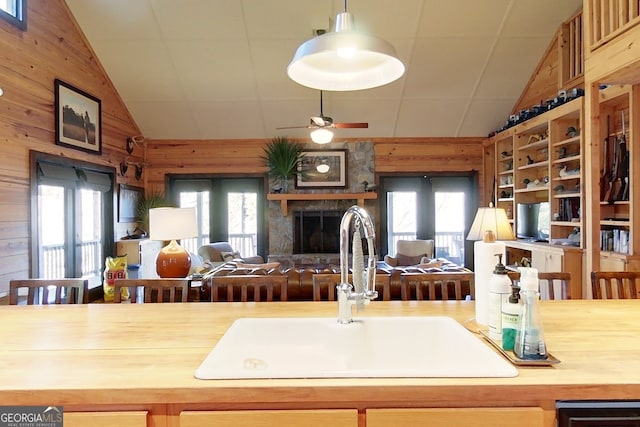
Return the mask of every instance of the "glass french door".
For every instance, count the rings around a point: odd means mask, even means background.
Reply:
[[[78,277],[88,279],[90,288],[100,287],[102,283],[102,272],[107,248],[111,248],[111,242],[106,236],[113,234],[112,228],[106,225],[113,222],[112,203],[111,176],[105,173],[93,172],[81,168],[45,163],[38,163],[37,196],[34,207],[37,218],[37,260],[35,268],[35,277],[52,278]]]
[[[381,177],[382,205],[381,220],[381,233],[383,237],[381,243],[382,253],[395,254],[397,240],[431,239],[435,241],[435,257],[447,259],[459,265],[470,265],[466,260],[470,256],[466,248],[465,236],[473,217],[473,208],[475,201],[472,191],[472,177],[418,176],[420,177]]]

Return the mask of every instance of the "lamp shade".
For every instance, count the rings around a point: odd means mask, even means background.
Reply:
[[[486,207],[480,207],[477,212],[466,240],[482,240],[486,242],[492,242],[498,240],[515,240],[512,228],[508,220],[505,210],[500,208]]]
[[[195,208],[178,208],[163,207],[159,208],[153,208],[149,210],[149,229],[151,239],[164,241],[178,239],[193,237],[198,235],[196,219]]]
[[[175,241],[179,239],[197,236],[198,235],[195,211],[195,208],[155,208],[149,210],[149,218],[150,238],[154,240],[170,241],[170,243],[159,251],[156,261],[156,273],[162,278],[179,278],[186,277],[189,273],[191,266],[191,258],[189,253]]]
[[[346,11],[337,15],[335,30],[313,38],[300,45],[287,68],[287,74],[294,81],[304,86],[321,90],[342,91],[362,90],[380,86],[393,82],[402,76],[405,70],[404,64],[397,58],[395,50],[391,44],[384,40],[374,36],[357,32],[353,28],[353,16]]]

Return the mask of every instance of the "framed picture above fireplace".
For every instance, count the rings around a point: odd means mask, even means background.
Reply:
[[[299,166],[299,173],[296,179],[296,188],[346,188],[346,174],[347,150],[310,150],[308,151],[303,151],[304,156]]]

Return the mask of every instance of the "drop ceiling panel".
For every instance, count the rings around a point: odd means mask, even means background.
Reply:
[[[207,100],[213,102],[221,100],[244,100],[257,98],[256,85],[254,80],[252,63],[248,46],[245,41],[228,41],[224,42],[202,41],[167,42],[167,48],[171,57],[179,85],[183,88],[187,100],[198,102]]]
[[[491,132],[501,128],[505,123],[514,105],[517,101],[517,98],[483,98],[475,97],[471,103],[460,128],[460,135],[478,135],[483,136],[487,135]]]
[[[150,40],[159,39],[160,33],[153,12],[147,0],[65,0],[80,23],[85,34],[92,44],[94,40]]]
[[[195,102],[191,103],[193,116],[200,134],[199,138],[207,138],[202,135],[209,135],[213,134],[218,135],[220,139],[236,139],[241,138],[237,135],[246,135],[242,138],[262,138],[266,131],[264,127],[259,107],[255,102],[229,101],[221,103],[215,102],[200,103],[202,102]]]
[[[525,36],[546,37],[550,34],[554,34],[558,30],[560,25],[582,7],[582,0],[546,0],[524,1],[514,1],[509,18],[504,27],[503,35],[507,37],[520,37]],[[555,9],[557,13],[550,15],[547,11]]]
[[[128,105],[129,110],[135,118],[140,128],[144,130],[144,136],[148,138],[157,139],[198,139],[203,138],[190,111],[190,106],[183,102],[138,102],[130,101]]]
[[[546,49],[546,40],[541,38],[501,38],[490,58],[486,71],[475,95],[482,97],[513,97],[517,98],[524,89],[533,71],[529,72],[527,70],[534,70]]]
[[[182,99],[182,94],[177,84],[177,78],[172,62],[163,43],[148,41],[101,41],[94,44],[94,48],[102,64],[107,70],[121,97],[126,101],[144,101],[163,100],[176,101]]]
[[[455,0],[451,1],[433,0],[425,0],[417,36],[422,37],[493,37],[497,34],[511,0]]]
[[[312,29],[330,28],[336,14],[344,10],[344,0],[65,0],[102,64],[144,135],[153,139],[176,138],[233,139],[273,137],[278,125],[305,123],[319,110],[318,91],[295,84],[286,75],[286,68],[298,46],[313,35]],[[571,17],[581,4],[581,0],[405,0],[398,2],[383,0],[349,0],[348,9],[354,17],[356,26],[390,42],[407,68],[406,74],[396,82],[370,90],[327,94],[327,113],[339,121],[368,121],[370,129],[339,130],[339,137],[378,137],[481,136],[501,123],[530,78],[561,22]],[[308,135],[305,128],[299,135]]]
[[[234,0],[150,0],[151,7],[162,33],[163,38],[169,40],[223,39],[228,40],[247,39],[241,2]]]
[[[298,0],[294,1],[288,0],[242,0],[243,9],[245,16],[248,35],[250,39],[295,39],[299,45],[302,41],[312,38],[314,29],[330,29],[330,23],[334,18],[330,0]]]
[[[463,136],[472,136],[458,134],[458,126],[467,104],[467,99],[462,98],[444,98],[442,99],[405,99],[400,108],[400,117],[396,131],[396,134],[400,137],[418,137],[422,136],[429,137]]]
[[[411,69],[407,72],[405,96],[409,98],[436,97],[460,97],[472,95],[474,88],[482,74],[493,40],[488,38],[479,38],[453,37],[451,38],[421,38],[416,40],[414,55],[411,61]]]

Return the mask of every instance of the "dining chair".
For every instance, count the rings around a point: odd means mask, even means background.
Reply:
[[[226,301],[229,302],[237,301],[244,302],[250,301],[259,302],[263,300],[270,302],[274,300],[274,289],[278,289],[279,293],[278,297],[280,301],[287,301],[287,296],[288,276],[284,275],[229,275],[225,276],[212,276],[210,280],[211,288],[211,302],[217,302],[224,301],[220,291],[226,294]]]
[[[160,279],[116,279],[114,282],[114,303],[122,303],[122,288],[129,288],[129,298],[132,303],[138,302],[138,289],[142,289],[143,296],[139,299],[145,303],[184,302],[188,302],[190,286],[189,279],[171,278],[164,278]]]
[[[626,271],[617,272],[591,271],[592,299],[640,299],[640,272]]]
[[[472,299],[475,294],[474,285],[474,272],[453,272],[449,273],[445,272],[419,273],[410,272],[401,274],[401,299],[405,301],[414,299],[419,300],[465,300],[468,296]]]
[[[538,272],[540,299],[543,300],[560,300],[571,299],[571,273],[567,272]],[[509,271],[508,275],[514,284],[520,281],[520,271]]]
[[[539,272],[538,275],[540,291],[540,298],[544,300],[564,300],[571,299],[571,273],[567,272]]]
[[[312,279],[313,291],[313,301],[335,301],[336,297],[336,286],[340,283],[341,277],[341,273],[331,273],[327,274],[315,274]],[[386,274],[376,274],[375,287],[379,295],[379,299],[386,301],[390,300],[391,291],[390,290],[390,275]],[[349,283],[352,283],[352,274],[348,274],[348,279]]]
[[[26,279],[10,280],[10,294],[9,301],[10,305],[18,305],[20,300],[20,289],[27,289],[26,305],[69,304],[82,304],[87,302],[88,294],[88,280],[79,278],[64,278],[62,279]]]

